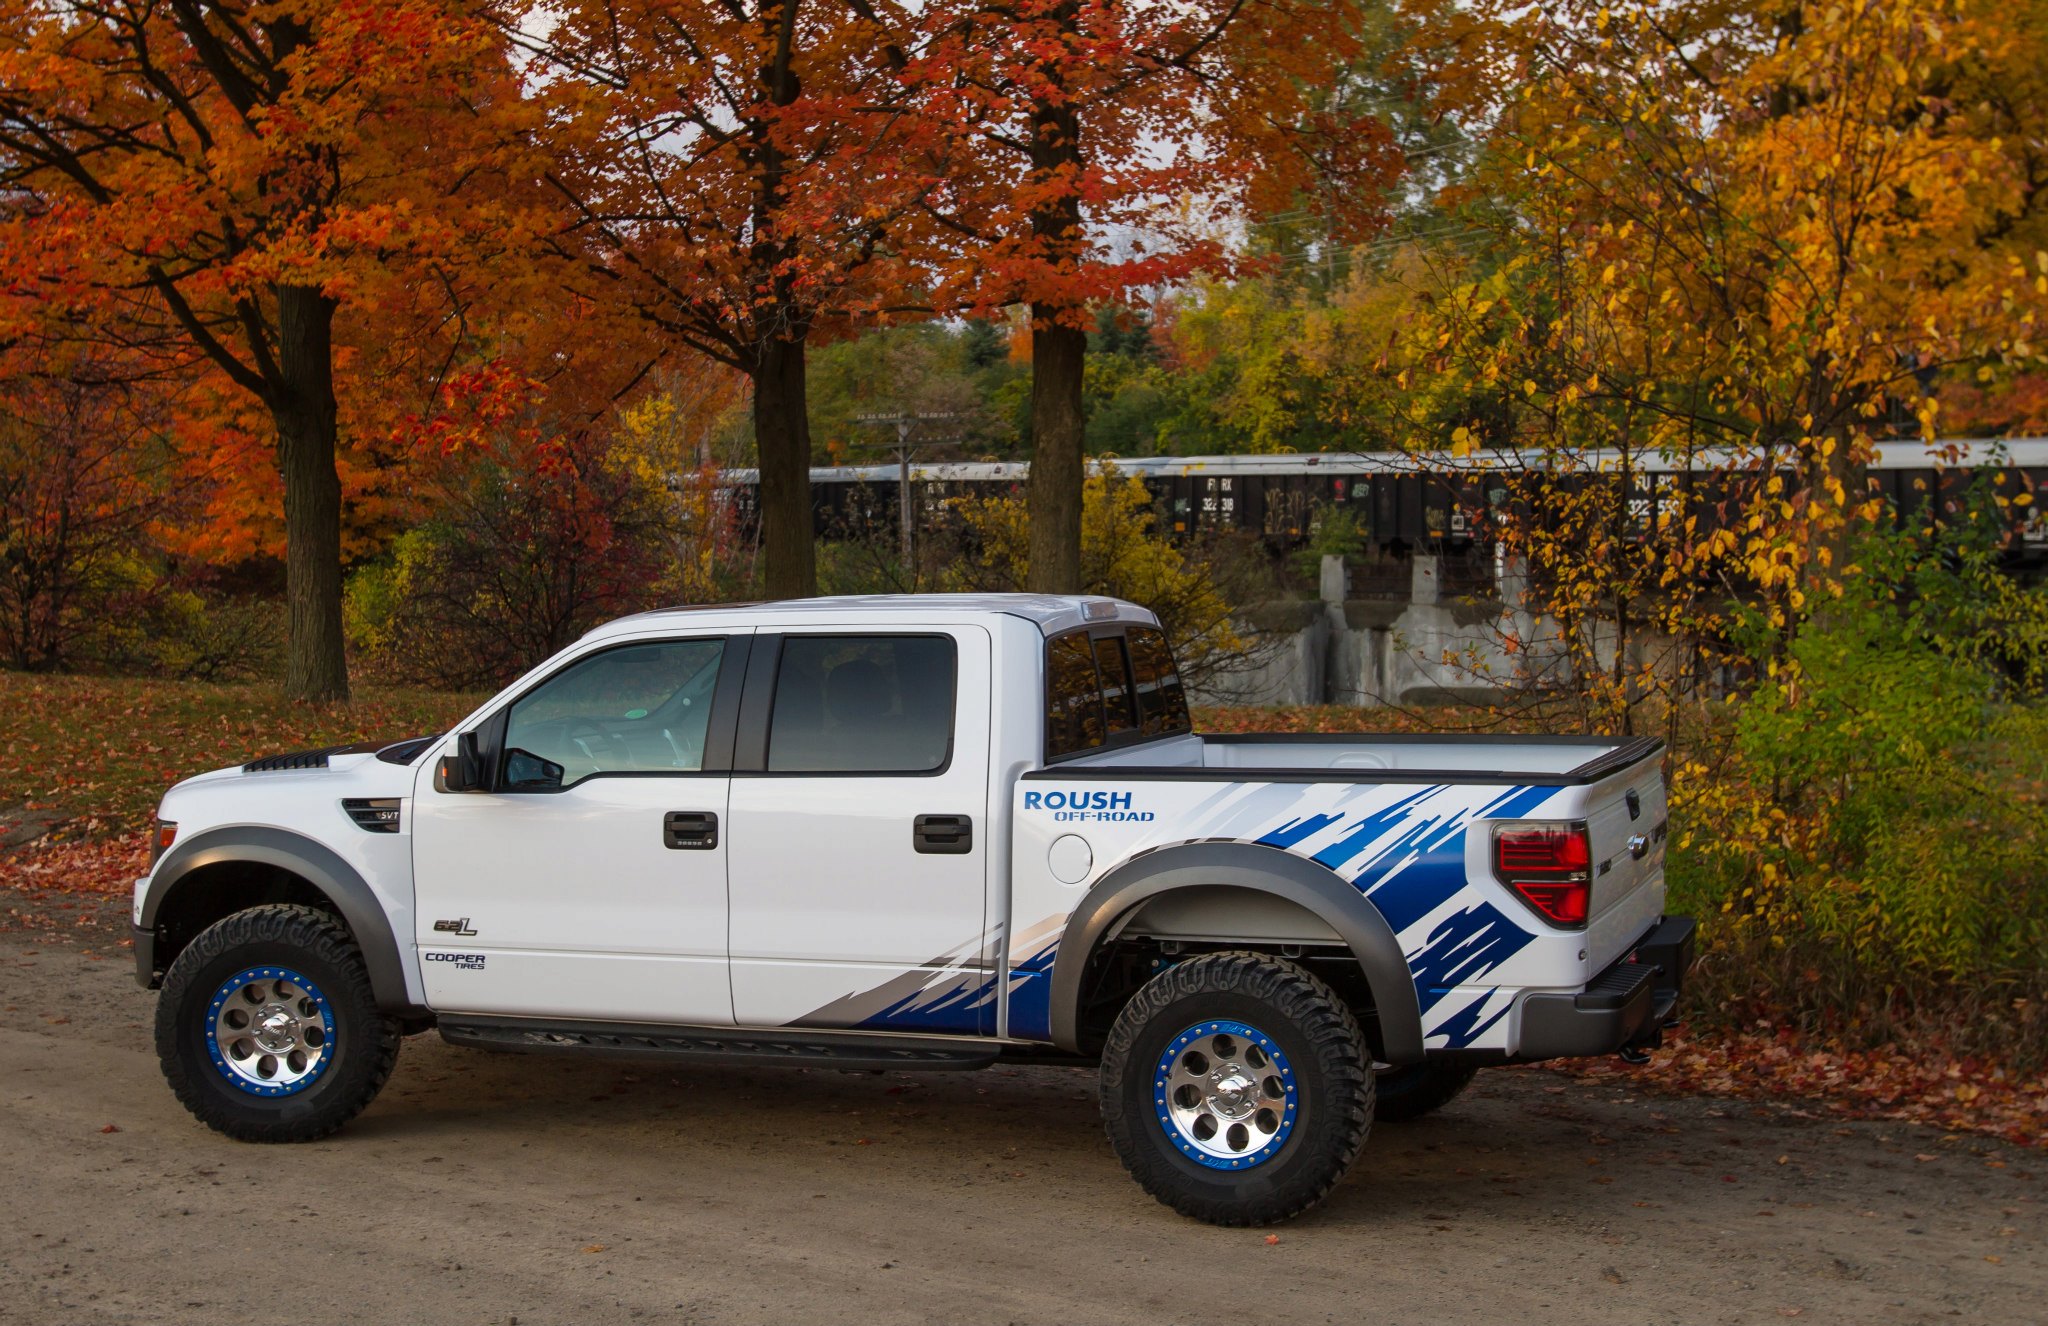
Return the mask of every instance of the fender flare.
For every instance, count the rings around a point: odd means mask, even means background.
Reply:
[[[303,878],[332,903],[352,933],[361,952],[379,1009],[391,1013],[418,1012],[418,1003],[409,995],[402,957],[383,904],[362,876],[332,849],[303,835],[266,826],[238,826],[208,830],[174,846],[153,872],[136,921],[139,931],[154,933],[160,908],[184,878],[203,868],[227,862],[255,863],[275,867]]]
[[[1054,963],[1049,993],[1051,1039],[1064,1050],[1079,1051],[1078,1013],[1083,977],[1093,954],[1115,925],[1147,899],[1185,887],[1224,886],[1264,892],[1292,902],[1320,918],[1343,940],[1362,967],[1376,1005],[1384,1054],[1390,1064],[1420,1063],[1426,1055],[1414,980],[1394,931],[1376,907],[1350,883],[1320,864],[1278,848],[1243,842],[1195,842],[1157,850],[1115,868],[1094,885],[1070,915]]]

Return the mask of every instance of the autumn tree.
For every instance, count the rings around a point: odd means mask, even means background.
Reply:
[[[923,110],[972,146],[954,155],[940,219],[961,239],[941,292],[950,306],[974,313],[1017,303],[1030,309],[1033,378],[1029,588],[1073,593],[1081,584],[1081,499],[1084,461],[1083,368],[1096,308],[1157,285],[1232,266],[1228,230],[1243,216],[1297,208],[1355,223],[1338,228],[1347,236],[1377,218],[1401,159],[1375,113],[1326,96],[1331,74],[1356,52],[1354,5],[1299,6],[1279,0],[1203,0],[1174,6],[1129,0],[941,0],[922,11],[924,33],[913,68]]]
[[[576,213],[574,242],[592,257],[612,297],[657,327],[678,350],[703,354],[742,373],[751,385],[767,595],[779,598],[812,593],[816,582],[808,477],[812,451],[806,402],[806,350],[814,337],[833,334],[895,300],[908,276],[900,257],[901,229],[934,187],[929,120],[905,113],[902,44],[909,23],[901,6],[856,0],[761,0],[757,3],[660,0],[579,0],[549,8],[545,34],[520,37],[533,53],[556,155],[552,181]]]
[[[135,380],[117,357],[46,345],[17,345],[0,353],[0,659],[18,669],[57,670],[78,664],[80,647],[104,627],[108,613],[133,613],[150,587],[153,568],[151,525],[171,514],[181,486],[166,437],[171,402],[161,384]]]
[[[1974,0],[1934,4],[1626,6],[1566,3],[1536,15],[1503,3],[1441,6],[1423,27],[1441,51],[1444,105],[1485,140],[1485,156],[1466,183],[1466,217],[1488,233],[1483,257],[1448,259],[1417,286],[1429,303],[1400,354],[1393,396],[1422,444],[1540,461],[1504,534],[1538,561],[1538,582],[1560,615],[1720,647],[1731,638],[1730,605],[1754,606],[1778,644],[1837,595],[1857,533],[1879,512],[1862,472],[1876,440],[1897,428],[1933,440],[1942,416],[1934,389],[1946,374],[2004,371],[2035,359],[2048,279],[2037,256],[2043,222],[2040,109],[1999,89],[2040,79],[2042,26]],[[1611,635],[1582,639],[1581,676],[1605,680],[1604,721],[1623,722],[1633,700],[1665,690],[1647,661],[1626,662]],[[1647,456],[1673,461],[1693,476],[1654,491],[1638,468]],[[1601,475],[1582,474],[1595,447],[1608,453]]]
[[[342,486],[339,474],[338,340],[363,309],[443,292],[480,234],[508,233],[502,152],[512,145],[518,92],[496,28],[463,0],[132,0],[56,5],[17,0],[0,7],[0,177],[15,217],[0,252],[11,277],[33,283],[52,317],[89,303],[133,344],[151,346],[220,380],[224,410],[254,401],[271,435],[282,488],[290,642],[286,687],[296,697],[331,700],[348,694],[342,627]]]

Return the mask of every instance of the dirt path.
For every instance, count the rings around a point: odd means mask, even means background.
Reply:
[[[160,1082],[146,1032],[155,998],[135,988],[104,932],[0,932],[0,1322],[588,1323],[647,1319],[709,1323],[1507,1322],[1515,1326],[1783,1321],[2039,1323],[2048,1313],[2041,1156],[1911,1128],[1827,1123],[1707,1101],[1657,1099],[1527,1071],[1494,1071],[1436,1120],[1376,1130],[1364,1162],[1323,1211],[1267,1235],[1189,1224],[1152,1203],[1123,1174],[1103,1142],[1086,1073],[1057,1069],[890,1076],[780,1070],[675,1070],[486,1055],[420,1036],[407,1045],[391,1087],[360,1121],[328,1142],[279,1149],[233,1143],[201,1129]]]

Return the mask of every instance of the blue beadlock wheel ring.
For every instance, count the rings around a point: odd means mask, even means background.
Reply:
[[[1170,1041],[1155,1066],[1152,1092],[1155,1117],[1169,1141],[1187,1158],[1206,1167],[1228,1171],[1253,1169],[1276,1156],[1290,1135],[1298,1116],[1299,1084],[1286,1055],[1267,1034],[1243,1022],[1219,1018],[1190,1026]]]
[[[315,983],[292,969],[274,966],[246,967],[221,984],[211,997],[206,1015],[205,1036],[209,1057],[223,1078],[241,1091],[264,1098],[286,1097],[305,1090],[320,1078],[334,1057],[335,1020],[331,1004]]]

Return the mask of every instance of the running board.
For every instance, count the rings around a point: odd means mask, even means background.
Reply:
[[[733,1029],[555,1021],[535,1022],[479,1017],[452,1019],[443,1016],[438,1025],[443,1039],[453,1045],[519,1053],[572,1054],[604,1057],[867,1070],[967,1070],[984,1068],[995,1062],[1001,1050],[994,1043],[885,1035],[791,1030],[785,1033]]]

